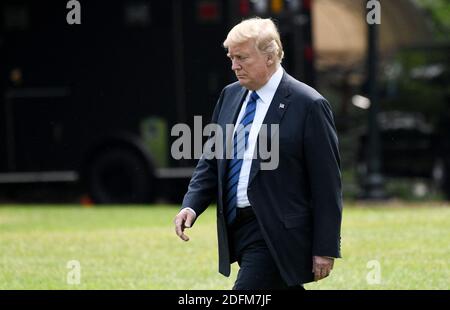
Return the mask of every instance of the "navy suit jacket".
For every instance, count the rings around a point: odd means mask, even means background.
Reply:
[[[340,258],[340,233],[342,209],[342,198],[340,164],[337,136],[330,104],[317,91],[284,72],[282,79],[271,103],[263,124],[279,124],[279,166],[273,170],[260,169],[262,158],[258,157],[252,161],[247,192],[249,200],[255,212],[262,234],[283,278],[289,286],[313,281],[312,264],[312,255]],[[223,179],[226,172],[226,159],[208,159],[201,157],[191,179],[188,190],[184,198],[182,208],[190,207],[199,215],[215,200],[217,200],[217,223],[219,254],[219,272],[229,277],[231,263],[227,227],[223,209]],[[225,134],[225,124],[234,124],[248,90],[236,82],[225,87],[222,92],[213,113],[212,122],[222,127]]]

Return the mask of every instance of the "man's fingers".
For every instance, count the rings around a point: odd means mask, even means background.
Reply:
[[[319,268],[317,268],[314,273],[315,282],[316,281],[318,281],[324,278],[324,274],[323,269]]]
[[[318,281],[322,279],[322,276],[321,269],[316,269],[314,275],[315,275],[314,279],[315,277],[315,281]]]
[[[321,271],[321,279],[322,279],[328,276],[329,274],[329,269],[327,268],[322,268]]]
[[[183,241],[189,241],[189,237],[183,233],[182,234],[180,237]]]
[[[184,234],[184,225],[182,224],[180,225],[176,225],[176,233],[182,240],[187,241],[189,240],[189,237],[188,236]]]
[[[183,213],[176,216],[174,223],[175,221],[175,229],[177,236],[178,236],[184,241],[188,241],[189,239],[189,237],[188,236],[184,234],[184,230],[187,225],[186,214],[187,213]],[[189,214],[187,217],[189,218]]]
[[[321,269],[320,267],[316,265],[314,272],[314,277],[316,282],[317,281],[321,279],[322,279],[321,274]]]
[[[330,266],[326,265],[319,265],[317,264],[314,269],[314,275],[315,281],[317,281],[329,276],[329,275],[331,271]]]
[[[334,264],[334,259],[333,259],[326,257],[314,256],[313,259],[313,269],[314,277],[315,281],[317,281],[324,278],[328,276],[333,268]]]
[[[182,234],[184,229],[183,230],[182,224],[182,220],[178,218],[175,221],[175,230],[177,235],[181,237]]]

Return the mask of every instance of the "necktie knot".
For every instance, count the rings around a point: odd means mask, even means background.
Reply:
[[[250,97],[251,102],[252,101],[256,101],[255,102],[260,98],[256,91],[253,91]]]

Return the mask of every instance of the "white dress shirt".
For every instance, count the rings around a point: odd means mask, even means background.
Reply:
[[[283,69],[281,65],[279,65],[276,71],[265,85],[256,91],[259,97],[257,101],[255,116],[249,134],[247,148],[243,155],[243,161],[239,177],[237,191],[237,207],[245,207],[250,205],[247,194],[247,190],[251,166],[254,152],[257,141],[259,132],[272,100],[283,76]],[[239,124],[245,112],[247,104],[250,98],[251,92],[249,92],[242,106],[236,122],[236,124]]]

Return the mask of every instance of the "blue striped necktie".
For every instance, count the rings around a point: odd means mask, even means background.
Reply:
[[[235,131],[233,138],[233,155],[232,159],[228,160],[227,171],[225,179],[225,185],[224,198],[225,216],[228,224],[230,224],[236,219],[237,195],[237,190],[239,177],[243,161],[243,156],[244,152],[247,147],[248,138],[251,126],[253,122],[256,110],[256,103],[259,98],[258,94],[254,91],[253,91],[248,102],[243,116]]]

